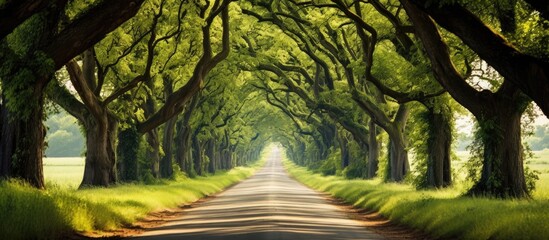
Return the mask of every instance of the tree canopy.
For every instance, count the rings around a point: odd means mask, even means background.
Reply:
[[[415,186],[440,188],[452,185],[452,150],[456,117],[469,110],[477,123],[474,145],[483,153],[477,165],[481,174],[468,194],[520,198],[529,196],[532,174],[525,174],[523,141],[529,128],[527,117],[534,113],[532,102],[546,115],[549,111],[549,62],[547,4],[532,0],[472,1],[375,0],[365,1],[334,0],[318,1],[274,0],[250,1],[211,0],[207,1],[161,0],[142,1],[61,0],[57,1],[4,1],[0,6],[0,57],[4,63],[0,71],[2,95],[2,176],[23,178],[38,188],[44,187],[41,166],[45,130],[42,126],[45,100],[53,102],[78,119],[86,139],[86,169],[81,186],[107,186],[116,182],[170,178],[180,170],[192,176],[245,164],[255,159],[265,144],[274,141],[284,145],[291,160],[324,173],[366,178],[380,177],[387,181],[404,182],[412,176]]]

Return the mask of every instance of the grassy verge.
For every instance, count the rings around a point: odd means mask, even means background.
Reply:
[[[340,177],[315,174],[305,168],[297,166],[285,159],[284,164],[291,176],[310,187],[319,191],[326,192],[359,208],[375,210],[395,222],[403,224],[426,232],[437,238],[480,239],[538,239],[549,236],[549,203],[548,199],[523,200],[501,200],[481,198],[458,197],[460,192],[454,189],[435,191],[417,191],[410,186],[394,184],[384,184],[377,180],[347,180]]]
[[[0,211],[2,219],[0,223],[0,236],[4,239],[47,239],[58,238],[74,231],[111,230],[130,224],[143,217],[149,212],[193,202],[205,196],[213,194],[252,175],[264,162],[260,162],[251,167],[238,167],[229,171],[221,172],[211,176],[175,181],[169,181],[155,185],[148,185],[126,184],[110,188],[99,188],[83,190],[76,190],[64,187],[50,187],[45,192],[34,189],[17,182],[0,182]]]

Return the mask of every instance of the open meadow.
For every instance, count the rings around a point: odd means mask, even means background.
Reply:
[[[44,158],[44,175],[46,182],[47,186],[55,185],[68,188],[75,189],[77,188],[82,180],[84,168],[84,157],[57,157],[55,158]]]

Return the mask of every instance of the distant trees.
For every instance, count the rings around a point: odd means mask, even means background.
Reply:
[[[532,150],[536,150],[537,151],[547,149],[549,149],[549,126],[547,125],[537,125],[535,129],[533,135],[531,136],[527,139]]]
[[[46,137],[47,147],[45,150],[45,157],[74,157],[81,156],[84,150],[84,144],[85,144],[80,127],[77,122],[78,121],[65,112],[49,115],[45,124],[48,128],[48,132]]]

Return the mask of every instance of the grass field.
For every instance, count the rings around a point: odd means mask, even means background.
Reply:
[[[296,179],[308,186],[319,191],[326,192],[359,208],[377,211],[395,222],[425,231],[435,238],[478,239],[543,239],[549,237],[549,197],[547,185],[548,178],[547,173],[541,174],[538,183],[538,189],[531,200],[504,200],[481,198],[460,197],[463,190],[463,186],[442,190],[416,191],[413,186],[404,184],[389,184],[383,183],[379,180],[350,180],[335,176],[322,176],[295,165],[286,159],[284,164],[289,173]],[[549,166],[540,162],[549,152],[545,151],[540,154],[540,158],[533,159],[531,167],[545,172]]]
[[[534,197],[538,198],[542,198],[549,199],[549,149],[546,149],[542,151],[536,151],[534,159],[529,159],[527,164],[531,169],[539,172],[538,176],[539,180],[536,183],[536,190],[534,193]]]
[[[48,190],[40,191],[15,181],[0,181],[0,208],[1,218],[5,221],[0,221],[0,239],[58,239],[75,231],[80,232],[102,230],[111,230],[130,224],[143,217],[149,212],[167,208],[172,208],[182,204],[187,204],[209,195],[213,194],[252,175],[254,171],[262,165],[263,161],[259,161],[255,165],[248,167],[238,167],[231,170],[218,172],[214,175],[189,179],[182,177],[176,181],[164,181],[153,185],[123,184],[109,188],[96,188],[81,190],[76,190],[81,180],[83,173],[83,158],[51,158],[44,160],[44,171]]]
[[[61,187],[66,187],[76,189],[79,185],[82,180],[84,169],[84,158],[80,157],[71,157],[69,158],[44,158],[43,162],[44,164],[44,175],[47,186],[57,185]]]

